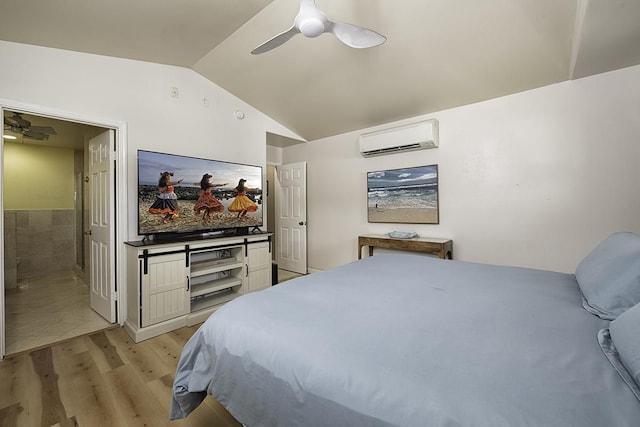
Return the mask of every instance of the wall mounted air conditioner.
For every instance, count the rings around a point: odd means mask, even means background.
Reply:
[[[368,157],[389,154],[400,152],[433,148],[438,147],[438,122],[435,118],[414,123],[367,133],[361,134],[359,140],[361,156]]]

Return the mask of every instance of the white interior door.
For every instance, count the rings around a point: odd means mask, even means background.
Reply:
[[[277,261],[279,268],[302,274],[307,274],[307,225],[306,192],[306,162],[302,162],[277,166],[276,169],[278,178],[280,194],[277,198],[278,208],[276,213],[278,221],[276,225]]]
[[[115,252],[112,246],[115,231],[114,222],[114,197],[115,191],[112,171],[114,163],[115,134],[113,130],[109,130],[89,140],[89,229],[84,231],[90,235],[90,302],[91,308],[111,323],[116,322],[115,275]]]
[[[0,276],[0,360],[3,359],[5,352],[5,306],[4,295],[5,291],[4,276],[4,237],[0,243],[0,264],[2,267],[2,273]],[[0,210],[4,213],[4,205],[3,201],[4,199],[3,188],[4,184],[3,180],[4,170],[4,148],[3,139],[0,137],[0,164],[2,173],[0,173]],[[0,124],[4,130],[4,109],[0,107]],[[4,214],[0,219],[0,230],[3,237],[4,235]]]

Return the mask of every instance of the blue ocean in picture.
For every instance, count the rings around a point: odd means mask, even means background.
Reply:
[[[437,207],[437,184],[424,184],[426,185],[395,187],[381,187],[374,190],[370,190],[368,194],[369,207],[376,207],[399,208],[433,208]]]

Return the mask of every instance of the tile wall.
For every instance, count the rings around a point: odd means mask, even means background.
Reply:
[[[41,275],[47,273],[72,269],[75,264],[75,217],[74,210],[5,210],[4,214],[5,226],[5,288],[15,287],[21,278]]]

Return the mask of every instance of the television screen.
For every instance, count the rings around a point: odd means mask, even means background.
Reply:
[[[257,166],[140,150],[138,154],[138,231],[140,235],[200,233],[230,229],[245,229],[263,225],[262,167]]]

